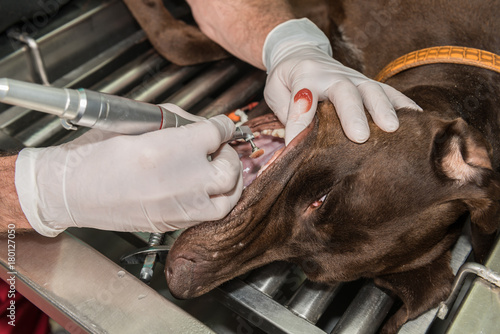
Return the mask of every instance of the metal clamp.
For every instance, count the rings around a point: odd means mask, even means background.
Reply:
[[[456,276],[450,295],[447,300],[440,303],[437,315],[441,320],[445,319],[455,300],[460,291],[461,288],[467,275],[471,273],[476,275],[492,284],[497,285],[495,286],[500,287],[500,274],[480,264],[473,262],[468,262],[461,266]]]

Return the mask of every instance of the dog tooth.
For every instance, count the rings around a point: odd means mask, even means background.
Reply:
[[[272,130],[268,129],[264,129],[266,130],[262,130],[261,133],[265,135],[270,135],[272,134]]]
[[[282,128],[278,129],[274,129],[272,132],[272,136],[274,137],[283,138],[285,137],[285,130]]]
[[[253,132],[254,137],[256,137],[256,138],[260,136],[261,133],[257,131],[258,132]]]

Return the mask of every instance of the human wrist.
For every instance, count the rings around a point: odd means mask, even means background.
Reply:
[[[2,217],[2,221],[0,231],[4,232],[9,229],[15,228],[17,232],[33,230],[31,226],[26,219],[20,206],[14,182],[15,174],[15,163],[18,155],[9,155],[0,157],[0,213]]]
[[[20,206],[30,225],[40,234],[49,237],[55,237],[71,225],[71,219],[66,209],[64,201],[63,184],[63,180],[60,176],[62,166],[56,166],[55,160],[46,157],[56,148],[26,148],[20,152],[16,161],[15,180],[15,185],[19,199]]]
[[[332,49],[328,37],[312,22],[306,18],[289,20],[278,25],[268,34],[265,40],[262,54],[262,58],[264,65],[268,72],[288,54],[294,50],[306,47],[310,47],[318,49],[332,57]]]

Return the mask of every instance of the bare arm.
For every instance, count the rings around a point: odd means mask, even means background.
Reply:
[[[210,38],[219,44],[231,53],[240,59],[249,63],[261,69],[265,69],[262,60],[262,51],[265,39],[269,32],[276,26],[281,23],[294,18],[290,8],[287,2],[283,0],[266,1],[256,0],[187,0],[192,10],[193,15],[201,30]]]
[[[17,155],[0,157],[0,230],[0,234],[6,233],[9,230],[15,229],[16,233],[24,231],[33,230],[33,229],[26,219],[20,206],[15,186],[15,164],[17,157]]]

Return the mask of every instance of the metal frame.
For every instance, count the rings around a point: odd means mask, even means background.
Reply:
[[[62,234],[55,238],[49,238],[34,234],[17,235],[10,239],[6,236],[0,237],[0,249],[5,250],[0,252],[0,277],[5,280],[14,276],[15,289],[65,328],[72,333],[214,333],[207,326],[203,324],[132,275],[86,244],[66,233]],[[9,239],[15,241],[15,262],[9,263],[7,255]]]

